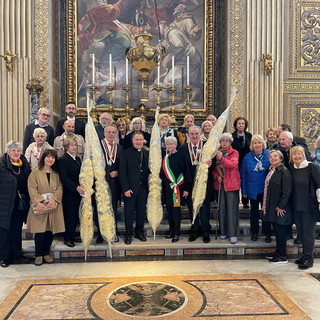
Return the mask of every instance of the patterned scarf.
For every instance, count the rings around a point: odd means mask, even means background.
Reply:
[[[257,162],[256,167],[255,165],[254,171],[263,171],[264,169],[263,165],[262,164],[263,154],[259,155],[254,155],[254,158]]]
[[[263,202],[262,211],[264,216],[266,216],[266,208],[267,194],[269,183],[271,178],[275,171],[271,169],[268,174],[265,180],[264,190],[263,197]]]

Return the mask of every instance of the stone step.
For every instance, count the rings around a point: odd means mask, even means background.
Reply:
[[[272,243],[265,243],[263,236],[260,236],[256,242],[251,241],[250,236],[239,236],[237,244],[230,244],[229,240],[221,240],[212,235],[210,243],[203,243],[202,238],[198,238],[195,242],[188,242],[188,236],[182,235],[177,243],[172,243],[170,239],[166,239],[158,234],[155,238],[151,237],[147,237],[147,242],[142,242],[134,238],[131,245],[125,245],[121,236],[120,241],[112,244],[112,258],[122,258],[130,260],[133,259],[145,260],[154,258],[157,259],[165,258],[174,259],[201,259],[204,257],[209,257],[213,259],[225,259],[233,257],[249,259],[264,256],[275,251],[275,238],[272,237]],[[75,247],[70,248],[63,244],[63,238],[55,238],[52,245],[52,256],[56,259],[71,260],[77,258],[84,258],[85,254],[84,249],[81,243],[76,243]],[[94,239],[88,250],[87,254],[89,261],[96,258],[105,258],[109,260],[110,254],[108,243],[96,244]],[[287,253],[289,257],[297,257],[302,251],[302,246],[293,244],[293,240],[288,240],[287,245]],[[23,240],[23,252],[28,256],[34,256],[34,240]],[[314,252],[316,256],[320,256],[320,241],[316,240]]]

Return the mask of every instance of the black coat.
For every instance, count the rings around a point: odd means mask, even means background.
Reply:
[[[192,180],[190,171],[185,157],[183,153],[179,150],[175,153],[169,156],[169,165],[172,172],[176,180],[182,172],[184,178],[184,182],[179,186],[180,194],[181,198],[184,191],[191,192],[192,184]],[[162,166],[160,174],[162,181],[162,186],[163,186],[162,190],[164,197],[166,205],[173,205],[173,191],[170,186],[171,181],[167,178],[164,171]]]
[[[134,195],[137,195],[142,181],[143,181],[144,187],[148,188],[148,177],[150,172],[148,166],[149,152],[143,148],[140,152],[143,152],[143,157],[144,165],[146,169],[145,176],[142,175],[140,168],[140,163],[136,153],[139,151],[132,147],[131,148],[124,150],[120,159],[119,170],[119,177],[121,186],[123,193],[131,189]]]
[[[122,145],[121,147],[118,143],[117,148],[117,152],[115,162],[110,165],[107,163],[107,159],[105,159],[106,163],[106,168],[105,166],[106,174],[106,180],[108,183],[110,187],[113,199],[114,199],[115,196],[117,200],[120,200],[121,189],[119,177],[119,172],[120,160],[123,150]],[[118,171],[118,176],[114,178],[111,177],[109,173],[113,171]],[[103,152],[104,154],[105,156],[105,152]]]
[[[98,135],[100,141],[104,139],[105,138],[104,133],[104,126],[103,128],[101,124],[97,124],[99,125],[95,125],[95,128]]]
[[[33,135],[35,129],[37,128],[41,128],[38,124],[36,126],[34,122],[27,125],[24,132],[23,145],[23,151],[22,153],[24,154],[29,145],[33,142],[35,142]],[[49,125],[42,128],[46,131],[47,135],[46,141],[52,146],[53,146],[54,140],[54,132],[53,128]]]
[[[74,133],[77,134],[81,135],[84,139],[85,137],[85,124],[82,120],[78,119],[75,119],[75,128]],[[64,123],[67,119],[68,118],[65,118],[61,119],[57,122],[55,130],[55,137],[60,136],[64,133],[65,130],[63,128]]]
[[[292,185],[291,176],[289,170],[282,164],[276,168],[270,180],[269,181],[269,185],[267,190],[266,209],[266,214],[264,217],[264,221],[275,223],[283,225],[290,225],[292,222],[292,210],[290,198],[292,190]],[[285,215],[281,217],[277,215],[276,210],[277,207],[286,210]]]
[[[63,196],[62,201],[64,205],[79,205],[81,198],[80,194],[77,192],[76,188],[80,185],[79,181],[79,177],[81,166],[81,160],[77,156],[75,161],[68,153],[64,153],[62,157],[58,160],[57,165],[57,170],[59,174],[61,182],[63,186]]]
[[[15,174],[13,172],[12,165],[6,152],[0,159],[0,227],[9,230],[10,226],[11,216],[13,211],[16,205],[17,209],[18,199],[17,192],[19,189],[21,193],[27,194],[27,181],[28,180],[24,179],[23,185],[19,184]],[[23,164],[21,168],[25,176],[27,179],[31,171],[30,166],[25,157],[22,154],[20,158],[22,160]]]
[[[237,132],[238,131],[234,131],[232,134],[233,140],[232,145],[231,143],[232,148],[238,151],[239,155],[238,163],[239,165],[239,169],[241,166],[241,164],[245,155],[251,151],[250,148],[251,141],[252,137],[252,135],[250,132],[244,131],[244,142],[243,139],[240,137],[238,137]]]

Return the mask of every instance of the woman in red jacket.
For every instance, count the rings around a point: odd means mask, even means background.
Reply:
[[[237,239],[239,231],[239,200],[240,178],[238,163],[239,155],[238,151],[232,148],[231,144],[233,140],[231,133],[222,133],[220,140],[220,149],[217,151],[216,156],[218,166],[215,168],[214,173],[215,188],[220,189],[219,210],[219,219],[221,234],[220,239],[230,238],[230,243],[233,244],[237,243],[238,239]]]

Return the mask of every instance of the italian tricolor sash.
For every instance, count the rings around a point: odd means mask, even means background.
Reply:
[[[181,173],[177,179],[175,177],[170,167],[169,162],[169,158],[170,154],[167,154],[164,158],[162,163],[162,167],[167,179],[171,182],[168,184],[171,186],[170,187],[173,191],[173,203],[174,207],[180,207],[180,201],[181,199],[180,194],[179,185],[183,184],[184,180],[184,177],[182,173]]]

